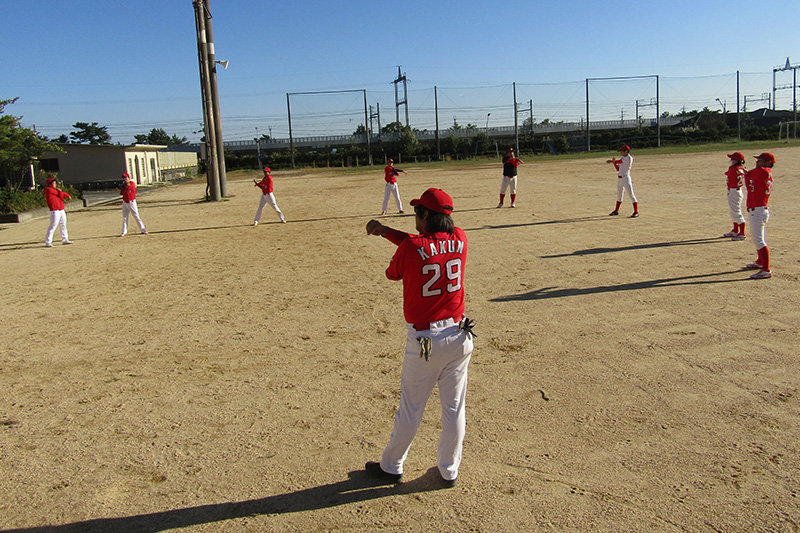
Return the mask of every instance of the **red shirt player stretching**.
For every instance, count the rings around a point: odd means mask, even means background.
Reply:
[[[745,220],[741,211],[743,196],[742,188],[744,185],[745,172],[744,163],[745,158],[741,152],[735,152],[727,155],[730,159],[730,165],[725,174],[727,178],[727,197],[731,216],[733,223],[733,229],[729,232],[722,235],[725,237],[730,237],[734,240],[745,240]]]
[[[451,216],[453,205],[452,198],[440,189],[431,188],[410,204],[415,207],[415,222],[418,235],[407,234],[383,225],[375,219],[367,223],[367,234],[383,236],[398,247],[385,273],[390,280],[402,280],[405,319],[407,323],[407,336],[401,381],[401,396],[390,440],[384,451],[380,462],[368,462],[365,469],[370,475],[388,483],[396,483],[402,478],[404,462],[422,419],[425,406],[434,387],[438,384],[442,411],[441,422],[442,427],[438,448],[438,467],[443,486],[450,487],[455,485],[462,456],[462,448],[465,432],[465,401],[468,367],[473,349],[473,344],[470,320],[464,317],[464,269],[467,252],[467,240],[464,231],[454,226]]]
[[[770,215],[767,207],[771,192],[773,180],[772,173],[772,168],[775,162],[775,156],[770,153],[762,153],[756,157],[756,168],[746,173],[745,184],[747,188],[747,208],[752,237],[757,250],[758,257],[756,262],[746,265],[747,269],[757,269],[759,270],[749,277],[756,279],[772,278],[769,251],[765,238],[765,227]]]

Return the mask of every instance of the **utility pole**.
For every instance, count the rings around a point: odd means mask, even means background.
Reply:
[[[210,79],[208,73],[208,53],[205,24],[206,20],[204,0],[194,0],[193,4],[195,13],[201,86],[204,117],[204,131],[206,147],[206,166],[208,193],[214,201],[221,201],[216,140],[216,129],[214,118],[213,107],[211,101],[212,95]]]
[[[435,114],[435,121],[436,133],[435,135],[436,139],[437,161],[441,161],[440,137],[439,124],[438,101],[438,87],[434,85]]]
[[[198,0],[205,3],[205,7],[204,11],[205,19],[205,24],[208,52],[208,72],[210,73],[211,101],[214,117],[215,130],[218,165],[219,183],[220,193],[222,197],[227,196],[226,169],[221,121],[221,116],[217,80],[217,74],[214,43],[213,39],[212,20],[209,4],[209,0]]]

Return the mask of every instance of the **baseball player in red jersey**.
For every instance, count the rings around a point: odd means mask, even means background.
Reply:
[[[733,224],[733,229],[729,232],[722,235],[733,239],[732,240],[745,240],[745,220],[742,214],[742,208],[744,179],[746,170],[744,166],[745,157],[739,151],[732,154],[728,154],[730,161],[730,165],[725,174],[727,177],[727,195],[728,203]]]
[[[56,226],[60,226],[62,244],[68,245],[73,243],[68,239],[67,221],[64,200],[68,200],[72,197],[67,193],[57,188],[56,182],[56,178],[48,178],[43,193],[50,212],[50,224],[46,234],[45,243],[45,247],[52,247],[52,241]]]
[[[391,158],[387,160],[387,165],[385,168],[385,193],[382,208],[382,216],[387,214],[388,203],[390,195],[394,196],[399,213],[404,214],[402,203],[399,194],[399,190],[397,182],[397,177],[400,172],[407,174],[407,172],[400,169],[396,169],[393,164],[395,162]]]
[[[462,457],[462,449],[465,432],[465,401],[468,367],[473,349],[471,321],[464,317],[464,270],[467,253],[467,240],[464,231],[454,226],[451,216],[453,205],[452,198],[440,189],[431,188],[410,203],[415,209],[416,236],[386,227],[376,220],[368,221],[367,234],[383,236],[398,247],[385,273],[390,280],[402,280],[404,316],[407,323],[407,338],[401,378],[401,396],[390,440],[379,462],[368,461],[365,468],[370,475],[388,483],[401,481],[404,462],[422,419],[425,406],[434,387],[438,384],[441,407],[441,431],[438,447],[438,467],[444,487],[452,487],[456,482]]]
[[[123,181],[123,185],[118,189],[123,198],[122,211],[123,222],[122,225],[122,231],[120,237],[124,237],[127,233],[128,221],[129,214],[132,214],[139,227],[142,234],[147,234],[144,224],[139,214],[136,199],[136,185],[127,172],[122,175]]]
[[[756,167],[745,175],[745,184],[747,188],[747,208],[752,237],[757,250],[758,257],[755,262],[747,265],[746,269],[759,269],[750,277],[754,279],[763,279],[772,277],[769,252],[765,238],[765,227],[770,215],[768,208],[768,203],[773,183],[772,168],[775,162],[775,156],[770,153],[762,153],[756,157]]]
[[[633,157],[630,153],[630,146],[624,145],[618,149],[622,156],[620,160],[614,158],[606,161],[613,164],[618,173],[617,193],[617,200],[615,208],[609,215],[614,216],[619,215],[619,210],[624,196],[624,192],[627,192],[631,199],[633,204],[634,211],[630,218],[635,218],[639,216],[638,205],[638,201],[634,193],[632,183],[631,172],[633,161]]]
[[[264,176],[260,182],[254,179],[255,186],[260,188],[262,192],[262,196],[255,216],[253,226],[257,226],[260,220],[265,205],[269,204],[278,214],[282,223],[286,223],[286,220],[282,212],[277,205],[273,191],[273,179],[271,175],[271,169],[268,167],[263,168]]]
[[[504,204],[505,192],[510,185],[510,195],[511,203],[510,207],[515,208],[515,204],[517,188],[517,169],[519,165],[524,164],[523,161],[515,157],[514,148],[508,148],[506,154],[503,158],[503,176],[500,191],[500,201],[497,208],[502,208]]]

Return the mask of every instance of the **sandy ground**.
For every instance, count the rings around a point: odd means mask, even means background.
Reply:
[[[643,216],[632,220],[627,199],[620,217],[609,217],[616,196],[616,174],[603,158],[567,161],[544,157],[521,166],[518,208],[496,209],[500,163],[469,169],[435,170],[405,165],[399,188],[406,203],[429,186],[441,186],[455,198],[455,220],[471,239],[466,274],[468,314],[479,323],[468,394],[468,430],[458,486],[443,491],[434,483],[439,401],[434,396],[406,464],[404,484],[377,488],[363,474],[364,461],[378,459],[389,436],[398,396],[404,333],[400,286],[383,275],[395,247],[386,240],[365,235],[364,224],[379,212],[383,194],[382,168],[360,173],[329,171],[275,173],[276,197],[290,223],[282,225],[267,207],[260,227],[250,227],[260,193],[248,180],[229,181],[230,199],[203,203],[204,183],[171,186],[140,196],[140,211],[150,233],[119,238],[120,204],[68,214],[72,246],[43,247],[46,218],[3,228],[0,237],[3,336],[0,345],[0,529],[48,531],[692,531],[798,531],[800,527],[800,334],[800,149],[776,144],[775,184],[767,233],[775,278],[751,281],[742,267],[756,258],[753,242],[720,238],[731,226],[725,198],[725,153],[636,157],[633,177]],[[383,222],[413,232],[413,217],[391,214]]]

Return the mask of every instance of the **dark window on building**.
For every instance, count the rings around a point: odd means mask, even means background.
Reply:
[[[59,160],[56,158],[52,158],[50,159],[43,159],[39,160],[40,166],[40,170],[48,172],[59,172]]]

